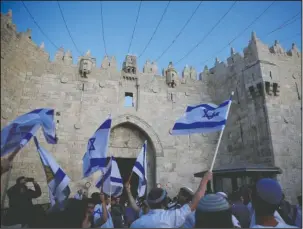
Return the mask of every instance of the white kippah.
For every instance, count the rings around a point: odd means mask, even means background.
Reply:
[[[226,193],[222,192],[219,192],[215,193],[225,198],[226,199],[228,199],[228,197]]]

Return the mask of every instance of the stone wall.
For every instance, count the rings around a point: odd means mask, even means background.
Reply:
[[[204,70],[202,80],[196,80],[195,69],[186,67],[181,78],[170,63],[162,76],[158,75],[156,63],[147,63],[142,74],[136,64],[125,64],[125,68],[136,68],[136,75],[118,70],[114,57],[104,57],[100,68],[88,51],[84,57],[79,57],[78,65],[72,65],[72,54],[62,48],[58,50],[54,61],[49,61],[49,56],[43,49],[43,44],[40,48],[30,40],[30,32],[17,33],[10,14],[1,16],[1,71],[1,128],[16,117],[37,108],[50,107],[55,109],[59,143],[55,145],[47,145],[40,132],[38,137],[44,147],[49,150],[71,179],[71,187],[73,194],[88,181],[92,184],[89,193],[96,191],[93,187],[100,173],[90,178],[81,180],[82,174],[82,158],[87,146],[87,141],[111,112],[113,120],[109,151],[111,155],[122,157],[137,157],[144,139],[148,140],[148,166],[149,188],[157,183],[167,188],[169,196],[175,196],[181,185],[196,189],[200,179],[194,179],[193,174],[209,168],[218,138],[219,133],[197,134],[190,136],[171,136],[169,133],[176,119],[183,115],[187,105],[192,105],[204,102],[213,102],[219,104],[230,96],[231,91],[235,92],[228,122],[223,137],[215,167],[226,164],[253,163],[276,164],[284,170],[284,174],[280,177],[284,191],[294,199],[297,186],[302,180],[293,176],[301,170],[300,138],[301,110],[299,96],[301,77],[300,55],[296,57],[287,55],[280,59],[277,54],[268,53],[253,33],[250,44],[244,51],[244,57],[232,49],[226,64],[217,60],[213,68]],[[34,143],[30,142],[17,156],[14,161],[14,167],[9,178],[9,187],[14,184],[17,177],[21,175],[34,177],[42,187],[43,195],[37,199],[38,204],[48,202],[48,192],[43,171]],[[276,97],[268,96],[264,87],[268,68],[274,77],[279,74],[280,95]],[[83,59],[87,59],[91,69],[85,76],[78,71]],[[124,107],[125,93],[133,93],[133,107]],[[5,186],[6,175],[1,178],[1,194]],[[286,151],[292,156],[284,160]],[[263,49],[264,57],[257,51]],[[272,61],[276,66],[267,64]]]

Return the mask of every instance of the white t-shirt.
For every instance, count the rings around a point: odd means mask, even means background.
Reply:
[[[97,220],[101,218],[102,216],[102,206],[101,204],[97,204],[94,209],[94,224],[96,224]],[[108,219],[103,225],[102,224],[100,228],[114,228],[112,220],[111,215],[108,210],[107,214],[108,212]],[[109,206],[107,206],[107,211],[109,208]]]
[[[277,211],[274,212],[274,216],[276,220],[276,221],[280,222],[279,223],[287,225],[280,215]],[[252,227],[256,225],[255,213],[253,209],[253,213],[251,219],[250,228],[254,228]]]
[[[149,210],[149,212],[133,222],[130,228],[176,228],[180,227],[184,224],[187,217],[191,214],[191,210],[188,204],[185,205],[179,209],[170,210],[158,209],[153,209]]]
[[[296,228],[298,227],[287,225],[289,224],[278,222],[278,224],[274,227],[269,226],[255,225],[252,227],[250,228]]]

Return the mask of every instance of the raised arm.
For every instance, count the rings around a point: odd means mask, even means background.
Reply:
[[[191,211],[194,211],[197,207],[201,198],[204,196],[207,189],[207,184],[212,178],[212,174],[211,172],[207,172],[202,179],[198,188],[190,204],[189,205],[191,209]]]
[[[41,196],[42,194],[41,189],[39,185],[36,181],[33,181],[33,183],[35,190],[30,190],[31,192],[31,197],[33,198],[37,198]]]
[[[126,190],[128,198],[130,205],[132,208],[134,210],[139,213],[141,209],[137,205],[134,198],[133,197],[131,191],[131,187],[128,181],[125,185]]]

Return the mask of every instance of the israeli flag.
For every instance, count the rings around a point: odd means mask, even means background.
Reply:
[[[103,123],[101,125],[97,130],[93,136],[88,140],[87,151],[84,156],[82,160],[83,160],[83,176],[86,177],[90,176],[92,174],[98,170],[102,168],[106,167],[106,161],[108,146],[109,139],[110,135],[111,125],[112,120],[110,116],[109,116],[107,120]]]
[[[146,191],[147,185],[147,175],[146,177],[147,169],[146,151],[147,147],[147,141],[145,141],[141,150],[141,151],[138,156],[134,166],[133,168],[133,172],[137,174],[139,178],[138,191],[138,197],[140,197],[144,196]]]
[[[44,109],[37,109],[25,114],[20,116],[5,127],[1,131],[1,157],[2,157],[10,153],[15,151],[19,148],[23,148],[31,139],[36,133],[41,126],[46,139],[49,144],[56,144],[57,142],[55,125],[54,120],[54,109],[42,108]]]
[[[69,186],[70,179],[60,167],[55,160],[44,148],[40,146],[36,137],[34,135],[34,141],[36,145],[38,153],[39,153],[42,164],[43,165],[49,190],[49,196],[52,207],[56,202],[56,201],[60,203],[61,202],[68,198],[71,192]]]
[[[171,135],[187,135],[195,133],[207,133],[219,131],[225,127],[229,110],[232,101],[230,97],[230,99],[224,102],[218,106],[210,103],[206,104],[202,104],[195,106],[188,106],[186,112],[184,116],[177,120],[171,132]]]
[[[103,169],[104,174],[97,183],[96,186],[97,188],[101,188],[103,181],[103,192],[110,196],[117,197],[121,195],[122,195],[123,189],[123,183],[121,175],[115,158],[113,157],[112,156],[106,168],[106,169],[107,170]]]

